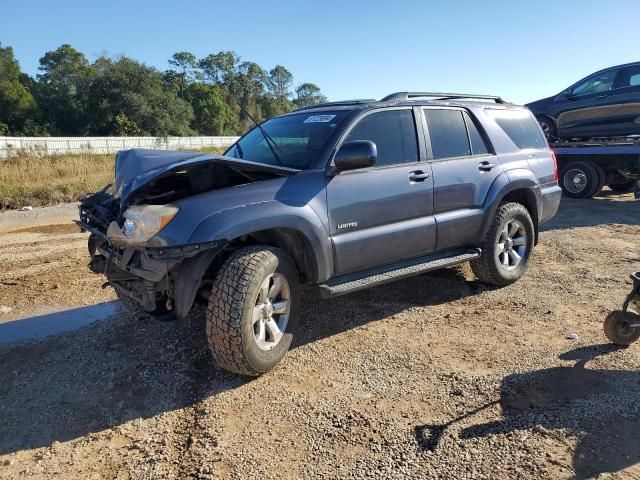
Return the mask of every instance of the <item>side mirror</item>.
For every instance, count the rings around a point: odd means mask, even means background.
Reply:
[[[335,168],[339,171],[350,170],[361,168],[371,167],[375,164],[377,157],[377,148],[374,142],[367,140],[358,140],[343,144],[336,154],[334,161]]]

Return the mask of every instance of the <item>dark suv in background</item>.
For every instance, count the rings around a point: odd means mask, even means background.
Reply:
[[[558,94],[526,105],[535,115],[549,140],[567,140],[575,138],[586,139],[597,137],[614,137],[640,134],[640,62],[636,62],[604,69],[585,78]]]
[[[198,153],[131,150],[117,154],[114,186],[84,200],[79,225],[89,233],[90,268],[105,276],[125,305],[153,316],[180,319],[206,308],[206,333],[213,356],[221,367],[244,374],[257,375],[270,369],[286,354],[295,333],[302,284],[325,297],[345,294],[428,271],[470,261],[473,272],[483,282],[503,287],[516,281],[525,273],[538,237],[538,225],[555,215],[561,196],[554,157],[533,115],[525,108],[508,104],[497,97],[401,92],[376,100],[336,102],[302,109],[269,120],[249,131],[222,156]]]

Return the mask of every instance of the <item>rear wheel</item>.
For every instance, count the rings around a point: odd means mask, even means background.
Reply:
[[[478,279],[486,283],[499,286],[505,286],[513,283],[520,279],[526,271],[533,251],[535,232],[533,222],[527,209],[519,203],[504,203],[499,206],[492,224],[482,245],[482,254],[480,258],[471,262],[471,268]]]
[[[297,314],[298,296],[298,273],[292,260],[283,250],[266,246],[252,246],[239,249],[224,263],[214,281],[207,311],[207,336],[211,352],[217,364],[227,370],[245,375],[256,376],[272,369],[284,356],[290,347],[293,337],[292,333]]]
[[[595,163],[589,163],[596,172],[598,178],[598,182],[596,185],[595,191],[591,194],[591,197],[595,196],[601,193],[605,185],[606,181],[606,174],[601,166]]]
[[[590,163],[584,162],[571,162],[562,169],[560,173],[560,185],[565,195],[571,198],[589,198],[596,192],[601,180],[595,168]]]

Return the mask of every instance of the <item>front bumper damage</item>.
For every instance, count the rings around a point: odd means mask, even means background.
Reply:
[[[104,275],[107,281],[104,286],[111,286],[121,295],[129,298],[140,304],[143,310],[153,316],[169,319],[173,317],[180,319],[186,318],[200,289],[206,284],[206,273],[216,257],[227,245],[227,241],[217,241],[173,247],[147,247],[140,245],[127,245],[120,236],[113,239],[106,233],[88,223],[81,210],[81,220],[76,221],[80,228],[90,233],[89,244],[89,252],[91,259],[89,267],[93,272]]]

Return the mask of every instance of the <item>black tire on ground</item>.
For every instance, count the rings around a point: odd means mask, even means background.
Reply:
[[[539,124],[544,133],[547,140],[557,140],[557,134],[556,127],[554,123],[550,118],[542,116],[536,117]]]
[[[614,310],[606,318],[603,326],[606,337],[614,344],[625,346],[632,344],[640,338],[640,327],[632,328],[629,326],[630,322],[640,322],[640,316],[634,313],[629,311],[625,314],[620,310]]]
[[[235,251],[223,264],[214,281],[207,311],[206,333],[213,358],[220,367],[233,372],[250,376],[257,376],[270,370],[284,357],[292,342],[299,300],[299,277],[294,263],[283,250],[267,246],[248,246]],[[278,316],[276,310],[287,304],[288,314]],[[275,336],[271,321],[283,328]],[[280,284],[280,290],[275,286]]]
[[[600,181],[598,174],[590,163],[578,161],[570,163],[563,168],[560,173],[560,185],[565,196],[572,198],[590,198],[596,190]]]
[[[595,163],[589,163],[595,171],[598,177],[598,182],[596,186],[595,190],[591,195],[591,197],[595,196],[601,193],[605,185],[606,181],[606,174],[602,167]]]
[[[633,191],[633,190],[635,186],[635,180],[627,180],[629,181],[618,183],[614,183],[607,186],[613,191],[617,193],[627,193]]]
[[[478,279],[485,283],[498,286],[507,286],[519,280],[526,271],[533,252],[535,231],[533,222],[528,211],[521,203],[503,203],[498,207],[493,221],[482,244],[482,253],[481,257],[470,262],[472,270]],[[518,229],[512,236],[510,226],[517,225]],[[517,257],[511,255],[512,250],[516,252]],[[504,265],[505,255],[507,259],[508,265]],[[520,261],[517,264],[515,258],[520,257]]]

